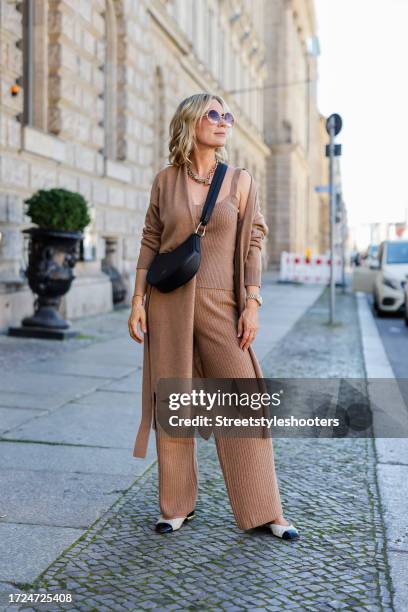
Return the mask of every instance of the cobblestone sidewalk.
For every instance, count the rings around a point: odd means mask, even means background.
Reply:
[[[273,611],[300,610],[307,612],[339,610],[372,611],[392,609],[379,500],[376,481],[373,443],[371,439],[278,439],[274,440],[276,464],[285,516],[299,528],[302,538],[296,542],[286,542],[275,538],[264,528],[243,532],[236,527],[229,504],[213,441],[198,440],[198,459],[200,470],[200,487],[196,518],[173,535],[161,536],[153,531],[158,512],[157,483],[157,463],[152,466],[87,534],[45,571],[33,585],[18,585],[29,592],[72,592],[74,602],[65,606],[25,606],[26,610],[63,609],[91,611],[120,610],[269,610]],[[359,337],[355,298],[352,294],[337,295],[337,314],[340,324],[331,330],[327,324],[327,290],[261,363],[266,377],[364,377],[364,368]]]
[[[40,355],[41,360],[54,359],[67,353],[77,351],[81,348],[111,339],[117,339],[120,334],[127,336],[127,328],[123,320],[123,314],[128,312],[128,309],[123,307],[110,312],[108,316],[103,314],[83,317],[74,321],[72,328],[78,331],[79,335],[74,339],[62,342],[39,340],[25,337],[21,342],[16,342],[16,338],[5,334],[0,334],[0,371],[3,373],[8,371],[12,372],[24,365],[38,361]]]

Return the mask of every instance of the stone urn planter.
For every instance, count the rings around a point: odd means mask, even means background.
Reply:
[[[68,337],[75,334],[64,332],[72,325],[62,317],[58,310],[62,296],[68,292],[75,277],[73,270],[79,256],[80,242],[83,236],[82,231],[91,220],[86,201],[80,194],[63,189],[56,188],[47,190],[40,190],[27,200],[27,214],[37,226],[22,231],[30,236],[28,264],[25,272],[30,289],[37,296],[34,303],[34,314],[23,319],[21,328],[9,328],[9,334],[13,335],[58,338]]]
[[[29,260],[26,275],[31,290],[37,297],[34,304],[35,311],[33,316],[23,318],[22,325],[30,327],[41,327],[55,329],[66,329],[70,327],[70,323],[62,318],[58,310],[62,296],[68,292],[75,277],[73,270],[79,255],[79,244],[83,236],[82,232],[72,232],[31,228],[23,231],[30,235],[29,252]]]

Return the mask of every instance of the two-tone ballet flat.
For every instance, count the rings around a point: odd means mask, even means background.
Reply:
[[[300,538],[299,532],[292,524],[286,525],[282,525],[271,523],[267,524],[271,531],[274,536],[287,540],[296,540]]]
[[[155,530],[159,533],[163,534],[164,533],[169,533],[178,530],[186,521],[190,521],[195,515],[195,510],[193,510],[185,517],[178,517],[171,519],[167,519],[161,516],[156,523]]]

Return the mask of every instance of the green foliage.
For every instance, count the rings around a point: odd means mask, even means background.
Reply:
[[[37,224],[40,228],[67,231],[81,231],[90,223],[91,219],[88,210],[87,202],[81,194],[61,188],[46,189],[48,190],[40,189],[29,198],[25,200],[27,207],[26,213],[31,219],[33,223]]]

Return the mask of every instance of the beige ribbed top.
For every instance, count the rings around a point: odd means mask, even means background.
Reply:
[[[229,194],[221,200],[217,202],[205,230],[205,234],[201,241],[201,260],[199,269],[196,276],[196,286],[199,287],[234,290],[234,254],[236,242],[236,235],[239,211],[239,201],[236,194],[240,168],[233,172]],[[192,212],[198,225],[204,204],[196,205],[191,203]]]

